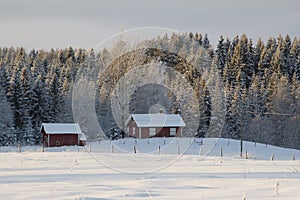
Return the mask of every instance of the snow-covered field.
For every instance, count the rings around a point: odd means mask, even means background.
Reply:
[[[74,147],[46,148],[45,152],[41,152],[41,147],[22,147],[20,154],[15,147],[0,147],[0,199],[88,199],[92,200],[101,199],[214,199],[264,199],[297,199],[300,195],[300,151],[246,142],[244,144],[244,150],[251,159],[239,159],[239,141],[219,139],[196,140],[188,138],[171,139],[153,138],[154,139],[140,140],[130,139],[114,141],[104,141],[92,143],[86,147]],[[269,160],[273,155],[274,160]],[[219,157],[222,151],[223,157]]]

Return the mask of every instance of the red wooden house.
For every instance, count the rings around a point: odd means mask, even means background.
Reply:
[[[159,137],[181,137],[182,135],[182,129],[185,125],[184,121],[183,120],[180,115],[174,114],[134,114],[130,115],[126,122],[126,128],[129,135],[129,136],[138,138]]]
[[[82,132],[80,127],[78,123],[43,123],[41,127],[42,141],[45,146],[50,147],[68,146],[77,145],[84,146],[87,139],[84,133]]]

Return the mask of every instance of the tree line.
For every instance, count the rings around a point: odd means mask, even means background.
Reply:
[[[255,43],[245,35],[237,36],[231,39],[221,36],[215,49],[211,45],[207,35],[202,35],[198,33],[182,33],[158,37],[142,42],[146,44],[151,44],[157,48],[167,49],[172,52],[181,56],[198,69],[201,74],[200,78],[195,76],[193,81],[195,87],[199,87],[201,92],[197,94],[200,98],[199,104],[200,114],[199,127],[194,136],[201,137],[209,136],[241,139],[272,144],[285,147],[300,148],[299,121],[300,107],[300,40],[296,38],[291,39],[288,35],[275,38],[271,37],[265,42],[260,39]],[[78,71],[88,68],[95,68],[97,79],[101,79],[102,68],[113,59],[117,48],[103,49],[101,51],[69,48],[52,50],[32,50],[28,51],[24,48],[4,47],[0,49],[0,112],[0,145],[14,145],[18,143],[30,145],[41,143],[39,130],[42,122],[73,122],[72,109],[72,92]],[[220,120],[213,124],[211,118],[213,117]],[[101,99],[102,90],[96,99]],[[218,112],[213,111],[216,107],[220,108]],[[98,108],[102,111],[106,108]]]

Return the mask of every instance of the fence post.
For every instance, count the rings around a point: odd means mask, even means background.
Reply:
[[[274,159],[274,153],[272,153],[271,158],[272,162]]]
[[[21,146],[19,142],[18,147],[18,151],[20,154],[21,150]]]
[[[136,155],[136,146],[134,144],[133,150],[134,148],[134,152]]]
[[[292,156],[292,160],[295,160],[295,155],[293,154]]]
[[[112,153],[114,153],[114,145],[112,143]]]
[[[42,144],[42,152],[44,152],[44,141]]]
[[[178,146],[178,156],[180,153],[180,146]]]
[[[223,157],[223,151],[221,147],[220,152],[220,157]]]
[[[158,154],[160,154],[160,146],[158,146]]]
[[[245,158],[248,159],[248,153],[246,149],[245,155],[246,153]]]

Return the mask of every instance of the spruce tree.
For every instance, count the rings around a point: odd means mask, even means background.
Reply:
[[[287,146],[288,143],[286,133],[287,135],[286,129],[286,125],[289,118],[293,112],[291,109],[292,100],[291,95],[289,82],[287,77],[285,76],[281,76],[278,80],[277,85],[271,97],[271,101],[268,105],[268,109],[270,113],[270,118],[273,122],[275,126],[275,130],[276,130],[272,138],[270,138],[270,141],[272,141],[274,145],[279,146]]]
[[[269,38],[267,43],[266,45],[263,49],[261,53],[260,58],[258,65],[258,73],[260,77],[263,77],[264,75],[265,70],[271,68],[271,61],[275,52],[277,47],[276,40],[273,38]]]
[[[290,52],[289,57],[289,73],[290,75],[294,75],[295,74],[297,79],[300,80],[300,44],[299,40],[296,39],[298,38],[294,38]]]
[[[22,142],[23,135],[22,128],[23,126],[24,128],[24,120],[23,116],[22,103],[21,101],[23,96],[24,96],[22,88],[21,89],[22,86],[20,78],[20,69],[19,71],[16,67],[10,80],[10,84],[9,86],[7,95],[9,100],[11,104],[14,115],[14,129],[16,132],[16,139],[18,143]]]
[[[223,36],[221,36],[218,43],[216,53],[216,55],[218,59],[218,65],[221,72],[222,74],[227,60],[228,54],[227,55],[229,46],[224,42],[224,40]]]
[[[206,48],[206,50],[210,48],[210,42],[208,38],[208,36],[206,33],[203,40],[203,46],[205,50]]]
[[[225,105],[226,101],[225,97],[223,84],[222,77],[219,71],[218,62],[216,56],[212,62],[209,73],[209,77],[207,83],[209,91],[209,95],[211,100],[211,116],[208,134],[205,136],[210,137],[214,137],[216,138],[221,137],[224,124],[226,110],[225,109]]]
[[[11,139],[15,137],[14,133],[15,134],[13,125],[14,121],[13,118],[13,114],[10,103],[8,101],[6,97],[6,93],[4,89],[0,83],[0,112],[2,113],[0,116],[0,146],[8,145],[12,145],[14,141],[11,141]]]

